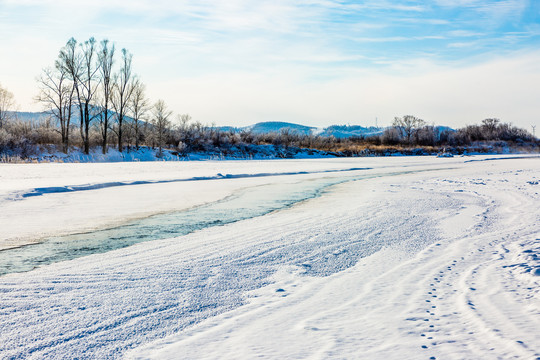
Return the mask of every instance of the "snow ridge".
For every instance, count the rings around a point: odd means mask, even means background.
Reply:
[[[270,173],[236,174],[223,174],[219,173],[214,176],[208,176],[185,178],[161,180],[146,180],[119,182],[112,182],[93,184],[59,186],[36,188],[30,190],[26,192],[18,192],[8,196],[8,200],[13,200],[49,194],[93,190],[113,187],[137,185],[170,183],[190,181],[216,180],[223,179],[255,178],[260,177],[283,176],[330,173],[359,171],[372,169],[368,167],[354,167],[346,169],[337,169],[318,171],[279,172]]]

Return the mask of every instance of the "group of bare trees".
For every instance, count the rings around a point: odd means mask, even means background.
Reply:
[[[512,125],[512,124],[500,122],[500,119],[494,118],[483,119],[480,125],[468,125],[457,130],[450,139],[454,144],[463,145],[469,144],[473,142],[499,141],[521,143],[537,141],[535,136],[524,129]]]
[[[419,129],[420,129],[426,125],[425,121],[412,115],[405,115],[402,117],[395,117],[392,124],[393,128],[397,130],[404,139],[410,144],[414,136],[418,134]]]
[[[126,49],[120,50],[120,59],[117,59],[115,45],[106,39],[98,43],[93,37],[81,43],[72,37],[60,51],[53,67],[45,68],[38,79],[39,93],[36,100],[42,103],[49,114],[57,121],[62,140],[62,148],[65,153],[69,151],[72,123],[78,119],[80,135],[84,152],[88,155],[90,148],[90,132],[93,125],[98,126],[101,139],[102,152],[106,154],[110,140],[110,131],[114,132],[117,142],[118,150],[122,152],[125,142],[126,121],[134,131],[137,149],[141,133],[141,120],[161,122],[168,117],[164,100],[159,100],[155,106],[156,119],[147,119],[152,107],[145,93],[145,86],[132,70],[132,54]]]
[[[394,119],[392,127],[386,128],[380,139],[382,144],[387,145],[428,146],[469,146],[476,143],[483,142],[496,142],[500,141],[520,144],[537,142],[535,136],[524,129],[516,127],[508,123],[502,123],[498,118],[487,118],[481,121],[481,125],[468,125],[462,128],[455,130],[445,127],[436,127],[428,124],[423,120],[411,115],[406,115]]]

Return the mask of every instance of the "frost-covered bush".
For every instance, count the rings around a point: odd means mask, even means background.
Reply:
[[[395,145],[399,143],[402,139],[402,137],[400,131],[394,127],[391,127],[384,130],[381,140],[382,143],[386,145]]]
[[[2,128],[0,128],[0,152],[9,147],[13,140],[13,135],[9,133],[6,129]]]

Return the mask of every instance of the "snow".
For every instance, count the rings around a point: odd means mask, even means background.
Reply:
[[[181,237],[140,243],[126,248],[44,266],[25,273],[13,273],[0,277],[0,353],[7,358],[186,358],[382,358],[391,359],[534,358],[539,356],[540,190],[540,158],[482,157],[447,158],[417,157],[259,161],[224,161],[96,164],[25,164],[0,166],[0,243],[4,248],[37,241],[53,234],[92,230],[138,218],[211,204],[247,189],[271,189],[276,184],[312,184],[323,179],[352,179],[324,189],[318,196],[268,214],[220,226],[206,228]],[[40,189],[72,189],[64,192],[40,191],[38,196],[23,197]]]

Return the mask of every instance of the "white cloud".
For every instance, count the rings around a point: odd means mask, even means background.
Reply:
[[[339,77],[326,81],[309,81],[310,74],[297,69],[282,69],[273,74],[261,74],[233,73],[165,81],[151,86],[150,91],[154,97],[164,98],[178,113],[189,112],[197,119],[207,123],[245,125],[260,121],[289,121],[312,125],[328,125],[334,123],[357,123],[371,126],[376,116],[382,124],[389,124],[395,115],[414,114],[434,123],[455,126],[476,123],[487,117],[498,117],[507,122],[526,127],[531,123],[539,123],[537,115],[540,111],[537,100],[540,96],[540,52],[519,54],[512,58],[499,58],[472,66],[457,68],[441,67],[424,60],[410,61],[408,75],[391,73],[358,71],[346,74],[347,70]]]
[[[189,112],[196,118],[208,123],[239,125],[265,120],[285,120],[317,125],[346,122],[367,124],[377,116],[381,122],[391,120],[394,116],[412,113],[432,121],[456,126],[477,121],[486,116],[495,116],[518,123],[538,111],[532,97],[540,95],[534,84],[539,81],[540,70],[531,64],[540,60],[539,53],[519,53],[510,59],[493,58],[493,54],[484,52],[480,58],[465,57],[458,62],[451,63],[439,54],[446,51],[456,54],[463,49],[471,52],[477,48],[515,42],[539,31],[534,28],[499,36],[465,27],[460,23],[440,17],[419,1],[368,1],[349,3],[337,0],[230,0],[226,1],[100,0],[80,3],[66,0],[0,1],[7,10],[28,6],[35,12],[35,21],[19,22],[9,15],[9,23],[0,22],[0,33],[12,35],[3,39],[4,48],[11,49],[15,54],[0,57],[0,69],[11,69],[2,72],[0,80],[14,93],[24,109],[37,108],[30,101],[36,90],[34,79],[44,66],[51,65],[59,49],[72,36],[82,41],[92,35],[99,39],[108,38],[121,47],[127,47],[134,55],[134,69],[147,84],[152,99],[164,98],[176,112]],[[485,7],[486,1],[466,0],[439,0],[437,4],[444,7],[462,7],[486,21],[488,17],[502,21],[508,16],[519,16],[525,2],[517,0],[498,1],[494,8]],[[423,48],[417,45],[425,40],[441,40],[439,48]],[[133,23],[115,23],[124,16],[133,18]],[[497,45],[498,52],[510,54],[514,52]],[[402,30],[422,28],[415,32],[396,32],[396,27]],[[505,86],[498,88],[492,81],[496,79]]]

